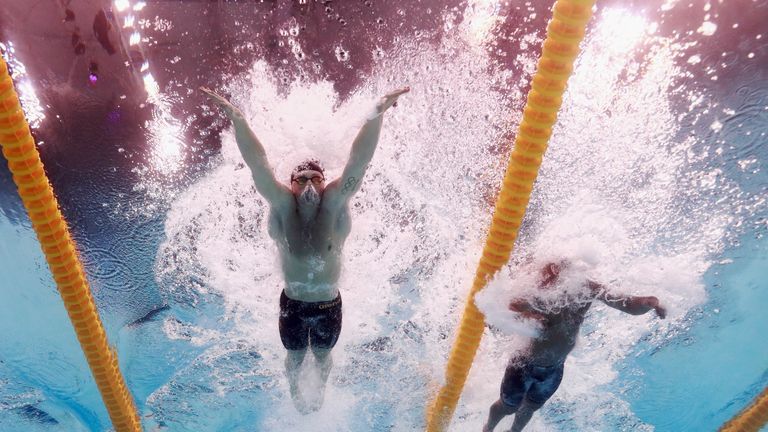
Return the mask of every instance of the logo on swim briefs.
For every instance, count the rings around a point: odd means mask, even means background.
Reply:
[[[338,298],[330,302],[319,305],[318,306],[319,309],[326,309],[334,306],[340,303],[342,299]]]

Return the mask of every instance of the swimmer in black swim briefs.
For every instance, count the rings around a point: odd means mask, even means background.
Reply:
[[[529,340],[526,347],[517,353],[506,369],[500,391],[500,398],[491,405],[487,421],[482,432],[492,432],[504,416],[515,415],[509,432],[521,432],[533,416],[557,390],[563,377],[564,364],[568,355],[575,346],[580,328],[593,301],[598,300],[613,308],[632,315],[640,315],[654,310],[660,318],[666,317],[666,310],[655,296],[644,297],[614,294],[603,286],[582,276],[583,286],[578,296],[569,297],[557,295],[564,292],[560,275],[562,271],[569,270],[568,277],[576,279],[579,275],[567,259],[546,263],[542,268],[530,267],[526,271],[539,271],[537,284],[543,298],[547,292],[560,300],[556,307],[548,307],[535,295],[528,298],[514,298],[508,305],[509,309],[522,317],[538,322],[540,329],[538,336]]]
[[[289,350],[306,350],[311,344],[312,348],[329,349],[334,347],[340,334],[342,323],[342,303],[340,293],[333,301],[319,302],[305,302],[291,299],[283,292],[280,298],[280,309],[279,328],[281,340],[285,348]]]
[[[507,368],[501,386],[501,399],[506,406],[515,409],[519,407],[524,399],[531,404],[541,406],[553,395],[561,383],[563,376],[564,364],[544,367],[522,362],[512,361]]]
[[[299,163],[282,181],[275,176],[264,146],[249,125],[245,114],[226,99],[209,89],[200,87],[211,102],[220,107],[232,123],[236,142],[244,161],[250,170],[256,191],[268,204],[267,232],[276,244],[287,297],[281,301],[280,334],[286,348],[285,369],[294,406],[303,414],[322,408],[324,391],[333,363],[331,349],[337,340],[341,324],[341,302],[337,296],[343,260],[343,246],[351,231],[352,216],[349,209],[352,198],[361,188],[362,182],[376,149],[383,123],[384,115],[409,88],[405,87],[388,93],[375,103],[352,143],[347,161],[337,178],[326,178],[322,164],[313,157]],[[299,388],[298,377],[309,346],[321,379],[319,385],[309,385],[304,389]],[[252,201],[250,192],[242,197],[244,202]],[[330,301],[328,306],[316,303]],[[290,154],[281,164],[292,158]],[[264,208],[261,203],[252,205]]]

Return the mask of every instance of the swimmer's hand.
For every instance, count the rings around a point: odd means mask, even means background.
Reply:
[[[657,297],[653,296],[648,296],[646,297],[640,297],[638,300],[638,305],[643,306],[648,308],[648,310],[652,309],[656,312],[657,316],[661,319],[665,319],[667,314],[666,308],[661,305]]]
[[[400,96],[410,91],[410,87],[404,87],[393,91],[387,94],[377,103],[376,108],[376,114],[381,115],[391,107],[396,106],[397,100]]]
[[[657,315],[660,319],[665,319],[667,314],[667,311],[665,307],[661,305],[659,301],[656,297],[652,297],[653,301],[654,304],[652,306],[654,309]]]
[[[209,99],[224,110],[228,117],[232,118],[236,116],[242,117],[243,116],[239,109],[233,105],[226,99],[208,88],[200,86],[199,89],[208,96]]]

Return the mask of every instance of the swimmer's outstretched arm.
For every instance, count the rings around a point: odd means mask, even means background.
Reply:
[[[523,317],[528,319],[532,319],[540,321],[545,321],[547,317],[536,308],[527,301],[523,299],[513,299],[509,304],[508,308],[512,311],[518,313]]]
[[[332,192],[329,197],[340,203],[346,203],[359,188],[362,179],[373,156],[378,142],[384,113],[397,102],[398,97],[410,91],[410,87],[405,87],[386,94],[377,104],[373,112],[369,116],[353,142],[349,159],[340,178],[329,183],[325,193]]]
[[[664,319],[667,313],[666,308],[662,306],[657,297],[653,296],[642,296],[618,295],[610,293],[601,285],[590,280],[589,285],[592,292],[596,294],[596,298],[610,307],[632,315],[642,315],[653,309],[659,318]]]
[[[235,131],[235,138],[242,156],[251,171],[254,182],[257,190],[272,206],[287,203],[291,198],[291,193],[288,187],[277,181],[267,158],[264,148],[249,126],[242,112],[228,101],[208,88],[200,87],[200,90],[206,94],[212,102],[221,107],[233,124]]]

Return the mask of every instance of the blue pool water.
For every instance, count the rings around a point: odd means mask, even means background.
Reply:
[[[712,430],[727,421],[768,385],[765,363],[768,353],[763,334],[768,327],[768,318],[763,310],[768,298],[764,283],[765,274],[768,263],[768,251],[764,242],[749,237],[744,239],[740,247],[724,253],[723,259],[728,260],[728,264],[715,264],[703,277],[710,290],[710,297],[707,303],[689,313],[695,319],[688,329],[669,336],[667,344],[654,349],[638,348],[622,367],[623,374],[633,377],[615,387],[629,393],[633,411],[660,430]],[[631,389],[641,385],[643,389],[642,394]]]

